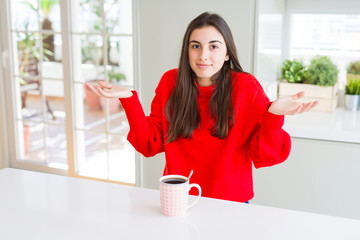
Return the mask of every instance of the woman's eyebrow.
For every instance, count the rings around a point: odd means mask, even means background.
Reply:
[[[218,43],[223,44],[221,41],[217,40],[213,40],[208,42],[211,43],[209,44],[217,42]],[[195,40],[191,40],[190,42],[189,40],[189,43],[193,43],[202,44],[200,42]]]
[[[223,44],[221,41],[217,40],[213,40],[208,43],[213,43],[217,42],[221,44]]]

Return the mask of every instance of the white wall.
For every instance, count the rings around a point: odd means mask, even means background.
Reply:
[[[199,0],[195,1],[191,0],[143,0],[139,2],[140,32],[141,86],[141,99],[143,107],[147,114],[150,110],[150,103],[154,96],[154,91],[163,73],[169,69],[177,67],[183,35],[189,22],[194,18],[203,12],[208,11],[220,14],[227,22],[232,30],[235,40],[241,64],[245,71],[252,72],[253,64],[253,58],[254,19],[255,1],[247,0],[240,0],[236,1],[230,0]],[[149,159],[141,158],[143,169],[143,181],[145,187],[158,188],[158,179],[162,174],[164,163],[164,153]]]

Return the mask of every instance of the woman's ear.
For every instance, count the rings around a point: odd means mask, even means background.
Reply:
[[[227,61],[231,58],[230,57],[229,55],[226,55],[224,60]]]

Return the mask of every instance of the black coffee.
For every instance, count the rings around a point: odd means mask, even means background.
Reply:
[[[162,181],[163,183],[172,184],[181,184],[186,182],[186,180],[177,178],[168,178],[170,179],[166,179]]]

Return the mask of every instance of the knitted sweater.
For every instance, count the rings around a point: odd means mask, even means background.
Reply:
[[[176,174],[187,176],[191,170],[195,171],[190,182],[198,183],[202,189],[202,196],[227,200],[243,202],[250,200],[254,195],[252,173],[252,162],[256,168],[270,166],[283,162],[288,157],[291,147],[291,138],[282,128],[285,116],[275,115],[267,111],[270,103],[258,81],[251,75],[247,73],[231,72],[233,86],[232,97],[234,109],[234,124],[226,138],[222,139],[212,136],[210,130],[215,122],[210,115],[208,104],[215,86],[203,87],[198,85],[199,93],[197,98],[200,117],[200,127],[195,130],[191,139],[179,139],[171,143],[165,144],[164,137],[167,133],[168,124],[166,119],[165,106],[176,83],[177,69],[173,69],[163,75],[155,92],[156,93],[151,105],[151,112],[149,116],[145,115],[135,90],[132,97],[120,100],[128,118],[130,128],[128,139],[135,149],[147,158],[161,152],[165,152],[166,163],[163,175]],[[196,194],[196,190],[192,190],[189,194]]]

